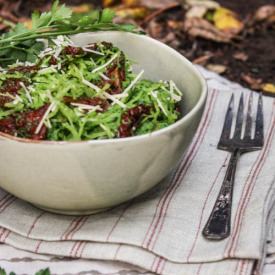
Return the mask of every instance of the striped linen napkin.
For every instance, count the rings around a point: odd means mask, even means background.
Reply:
[[[218,242],[205,240],[200,233],[210,213],[223,179],[229,159],[228,153],[216,149],[230,96],[233,90],[237,96],[242,90],[247,97],[249,91],[214,74],[201,69],[208,82],[209,94],[203,118],[192,143],[174,172],[155,188],[139,198],[104,213],[89,216],[75,217],[56,215],[42,211],[2,191],[0,193],[0,242],[31,252],[76,258],[125,262],[158,274],[190,274],[217,275],[250,274],[254,268],[260,271],[267,248],[266,241],[272,220],[273,212],[275,172],[274,166],[275,154],[275,99],[264,97],[265,132],[266,141],[263,150],[243,155],[240,160],[236,176],[233,206],[232,233],[229,238]]]

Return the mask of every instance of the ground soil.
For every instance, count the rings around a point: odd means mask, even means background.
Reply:
[[[248,73],[257,78],[262,78],[264,82],[268,82],[275,83],[275,27],[262,24],[255,29],[252,33],[248,33],[237,45],[224,46],[224,55],[229,68],[230,68],[226,74],[231,79],[240,82],[244,81],[240,79],[243,72],[244,73]],[[217,0],[220,4],[235,11],[244,18],[248,17],[256,11],[261,6],[269,4],[275,4],[275,0],[236,0],[232,1],[224,0]],[[245,63],[232,58],[232,56],[236,50],[242,50],[248,55],[248,59]],[[220,62],[223,58],[221,57],[217,57],[217,62]]]
[[[226,71],[222,74],[231,80],[253,89],[260,89],[243,80],[248,76],[254,80],[260,79],[264,83],[275,83],[275,25],[262,24],[254,25],[248,28],[235,40],[230,43],[219,43],[200,38],[194,38],[187,35],[177,27],[174,31],[170,26],[172,21],[173,25],[182,20],[184,13],[179,7],[168,11],[159,16],[155,22],[149,23],[154,26],[149,29],[150,33],[157,38],[175,48],[188,58],[193,61],[203,56],[212,55],[203,65],[213,64],[226,65]],[[249,5],[247,0],[234,0],[230,1],[224,0],[217,0],[220,4],[237,12],[244,21],[249,20],[258,8],[263,5],[270,4],[274,4],[275,0],[249,0]],[[241,53],[240,52],[248,56],[246,61],[234,58],[235,53]]]
[[[235,11],[236,12],[243,18],[248,14],[255,11],[258,8],[264,5],[273,4],[275,3],[275,1],[273,0],[230,0],[232,1],[224,0],[217,0],[221,5]]]

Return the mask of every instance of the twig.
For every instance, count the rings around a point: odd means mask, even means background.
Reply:
[[[141,25],[144,26],[144,25],[149,23],[150,21],[159,16],[163,13],[171,9],[173,9],[181,7],[181,4],[179,3],[175,3],[168,5],[160,9],[159,9],[152,13],[144,19]]]

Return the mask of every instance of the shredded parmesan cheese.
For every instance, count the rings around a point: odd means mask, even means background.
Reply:
[[[170,85],[172,85],[174,89],[178,94],[178,95],[182,96],[183,95],[181,91],[180,91],[172,79],[170,82]]]
[[[99,87],[88,81],[83,78],[82,81],[82,83],[95,90],[97,93],[101,91],[101,89]]]
[[[24,102],[23,101],[17,94],[13,102],[11,103],[15,105],[20,102]]]
[[[161,87],[162,90],[167,91],[168,91],[172,99],[177,102],[181,101],[181,96],[180,96],[176,94],[175,94],[173,85],[171,81],[169,83],[169,90],[164,87]]]
[[[56,39],[52,39],[53,42],[58,46],[67,46],[68,44],[68,42],[64,40],[64,36],[59,35]]]
[[[107,132],[108,135],[112,135],[113,137],[113,134],[111,130],[103,124],[100,124],[100,127],[106,132]]]
[[[31,104],[33,103],[30,93],[30,92],[27,88],[23,82],[21,82],[19,83],[21,87],[25,90],[26,94],[26,95],[28,99]]]
[[[117,104],[124,109],[126,109],[126,105],[117,99],[116,97],[105,92],[103,94],[106,98],[111,100],[112,101],[116,104]]]
[[[104,54],[100,52],[94,50],[84,47],[82,47],[83,51],[93,53],[99,55],[104,56]]]
[[[109,81],[111,79],[102,73],[99,74],[104,80]]]
[[[52,65],[52,66],[44,68],[38,71],[41,75],[42,74],[50,72],[57,72],[56,68],[59,66],[56,65]]]
[[[40,57],[38,58],[42,58],[47,55],[51,55],[54,54],[54,50],[51,48],[46,48],[45,50],[41,52],[38,56]]]
[[[71,103],[72,106],[79,107],[80,109],[87,110],[95,111],[99,110],[97,111],[102,111],[102,109],[99,105],[93,106],[87,104],[75,103]]]
[[[127,94],[134,86],[142,76],[144,74],[144,70],[142,70],[130,84],[123,92],[123,94]]]
[[[157,95],[157,91],[151,91],[151,95],[155,98],[157,102],[159,107],[168,118],[168,115],[164,107],[163,106],[163,105],[159,99]]]
[[[128,95],[129,94],[116,94],[112,96],[116,98],[119,99],[126,98]]]
[[[48,108],[47,110],[43,116],[37,127],[35,131],[35,134],[38,134],[40,131],[46,119],[50,113],[50,112],[54,110],[56,106],[57,105],[53,102]]]
[[[113,57],[107,62],[101,66],[98,67],[93,70],[92,73],[98,72],[99,71],[103,69],[113,62],[118,56],[119,53],[115,53],[117,54],[113,55]]]
[[[62,51],[62,47],[57,47],[56,52],[55,50],[54,57],[57,58],[58,58],[60,54]]]

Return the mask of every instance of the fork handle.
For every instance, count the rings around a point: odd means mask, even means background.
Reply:
[[[235,151],[231,153],[231,157],[223,183],[221,189],[217,198],[215,204],[208,220],[202,232],[204,237],[211,240],[221,240],[226,238],[230,235],[231,221],[232,198],[234,185],[235,174],[238,160],[240,156],[240,152],[237,148]]]

